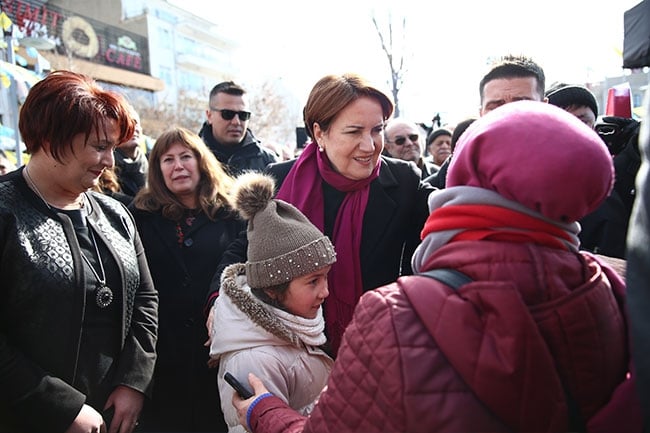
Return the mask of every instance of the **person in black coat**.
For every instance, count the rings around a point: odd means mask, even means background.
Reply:
[[[19,432],[23,433],[113,431],[131,433],[136,425],[146,396],[150,391],[156,356],[158,297],[151,278],[142,244],[132,217],[123,204],[103,194],[91,190],[99,185],[102,174],[113,166],[113,148],[133,135],[134,125],[128,114],[126,100],[119,94],[104,90],[88,76],[67,71],[57,71],[50,74],[31,89],[21,109],[19,127],[31,158],[27,165],[2,177],[0,185],[0,270],[3,278],[0,287],[0,432]]]
[[[639,394],[646,427],[645,431],[649,431],[650,421],[650,364],[648,360],[650,356],[650,294],[649,286],[650,276],[650,124],[644,120],[642,124],[643,131],[640,136],[644,138],[639,143],[641,158],[641,165],[636,178],[636,197],[632,212],[627,239],[627,264],[626,273],[627,295],[627,304],[630,320],[633,359],[636,370],[636,388]],[[650,98],[646,107],[650,108]]]
[[[446,178],[448,170],[456,144],[463,133],[476,119],[472,117],[459,122],[454,128],[451,137],[451,153],[441,165],[438,171],[430,176],[424,179],[424,181],[439,189],[444,189],[446,185]]]
[[[248,170],[257,171],[263,171],[268,164],[278,162],[278,156],[274,151],[264,147],[249,128],[250,117],[254,114],[249,111],[247,92],[240,86],[231,81],[225,81],[214,86],[209,95],[209,106],[206,112],[206,119],[199,131],[199,135],[221,163],[230,175],[234,176]]]
[[[125,143],[121,143],[115,150],[114,155],[115,161],[114,168],[121,193],[132,198],[136,195],[139,190],[145,185],[146,181],[148,166],[148,162],[145,148],[140,145],[143,139],[143,133],[139,115],[132,106],[130,111],[133,118],[136,123],[136,128],[133,137]]]
[[[203,307],[210,282],[228,245],[242,232],[246,231],[246,224],[230,206],[231,179],[198,135],[182,128],[173,128],[161,134],[151,152],[147,186],[137,194],[131,208],[143,241],[154,282],[160,297],[160,322],[158,348],[158,361],[156,366],[152,401],[146,403],[141,423],[142,431],[159,432],[218,432],[227,430],[221,411],[216,382],[216,369],[209,369],[207,363],[209,359],[208,348],[203,345],[209,338],[204,324]]]
[[[635,179],[641,163],[641,159],[638,140],[639,138],[640,122],[632,118],[605,116],[600,119],[596,126],[597,132],[605,142],[613,157],[616,176],[613,191],[601,206],[593,212],[587,215],[580,221],[581,231],[579,235],[581,242],[581,248],[595,253],[622,259],[626,259],[626,244],[628,228],[636,193],[635,184]]]

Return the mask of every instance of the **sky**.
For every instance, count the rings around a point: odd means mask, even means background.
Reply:
[[[479,113],[478,83],[487,70],[489,60],[511,53],[528,55],[545,69],[547,84],[557,81],[583,84],[630,72],[622,69],[623,29],[623,14],[642,0],[549,0],[541,1],[519,0],[428,0],[331,0],[327,1],[299,0],[250,0],[242,1],[168,0],[175,4],[214,22],[220,32],[238,43],[233,57],[240,68],[240,82],[279,79],[304,104],[311,88],[318,79],[329,73],[356,72],[370,79],[390,95],[390,69],[372,21],[374,15],[386,35],[387,23],[393,21],[395,53],[404,53],[406,73],[400,96],[402,115],[419,122],[429,123],[435,113],[441,112],[443,121],[451,124]],[[402,32],[402,18],[407,24]]]

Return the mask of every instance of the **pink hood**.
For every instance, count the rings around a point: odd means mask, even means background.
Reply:
[[[614,170],[611,157],[605,145],[598,135],[570,113],[549,104],[530,101],[519,101],[502,106],[477,120],[462,135],[456,147],[447,177],[447,187],[463,185],[479,187],[497,192],[505,198],[515,201],[556,221],[567,222],[577,221],[595,209],[610,193],[614,179]]]

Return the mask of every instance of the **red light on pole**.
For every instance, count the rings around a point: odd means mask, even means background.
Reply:
[[[605,113],[606,116],[613,116],[627,118],[632,118],[632,106],[631,89],[629,83],[625,83],[609,88]]]

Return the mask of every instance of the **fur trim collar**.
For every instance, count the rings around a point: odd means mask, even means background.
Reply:
[[[225,268],[222,275],[221,292],[229,297],[234,305],[243,313],[250,318],[252,322],[261,327],[270,333],[298,348],[304,348],[303,342],[299,335],[286,326],[283,322],[273,311],[273,307],[267,305],[253,295],[250,291],[250,289],[246,282],[246,271],[244,263],[236,263]]]

